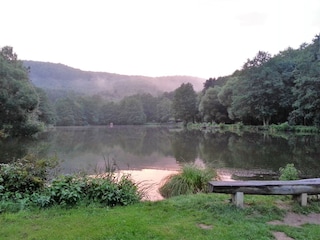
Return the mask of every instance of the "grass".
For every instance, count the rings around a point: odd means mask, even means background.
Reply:
[[[208,181],[214,179],[217,175],[215,171],[211,168],[200,168],[193,164],[187,164],[182,167],[181,173],[171,175],[165,179],[165,183],[159,188],[159,191],[162,196],[166,198],[186,194],[193,194],[202,192],[204,193],[208,191]]]
[[[238,209],[231,205],[228,200],[230,196],[222,194],[195,194],[197,195],[181,196],[158,202],[144,202],[124,207],[102,208],[94,205],[88,206],[80,206],[70,209],[55,207],[43,210],[23,211],[16,213],[6,213],[0,214],[0,239],[66,239],[91,239],[95,240],[106,239],[114,240],[123,239],[149,239],[224,239],[273,239],[272,231],[282,231],[297,239],[319,239],[320,229],[317,225],[308,224],[300,228],[284,226],[274,226],[266,223],[270,221],[282,219],[286,211],[278,208],[276,204],[280,200],[294,207],[296,211],[315,212],[320,212],[320,202],[314,203],[302,210],[287,198],[274,196],[246,196],[245,202],[248,206],[244,209]],[[207,226],[207,230],[199,226]]]
[[[290,132],[297,134],[315,134],[320,132],[320,128],[316,126],[291,125],[290,126],[287,122],[279,124],[272,124],[268,126],[256,125],[245,125],[241,122],[230,124],[218,123],[220,124],[212,123],[207,123],[192,123],[188,124],[188,129],[204,130],[213,132],[220,131],[228,131],[237,133],[242,132],[259,132],[263,131],[264,132],[268,131],[269,134],[273,134]]]

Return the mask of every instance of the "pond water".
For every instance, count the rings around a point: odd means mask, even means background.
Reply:
[[[238,133],[224,132],[206,133],[198,131],[183,131],[166,127],[124,126],[116,126],[112,127],[102,126],[100,127],[58,127],[49,132],[41,134],[37,140],[23,139],[8,140],[0,142],[0,154],[2,162],[8,162],[21,157],[30,152],[36,152],[44,156],[57,155],[61,161],[60,168],[63,173],[71,173],[83,170],[89,173],[94,173],[98,169],[102,170],[106,167],[111,166],[121,170],[142,170],[147,169],[176,171],[180,169],[181,164],[188,163],[204,164],[218,169],[219,173],[226,178],[241,179],[251,178],[252,179],[277,177],[278,169],[289,163],[294,163],[296,168],[300,171],[303,177],[320,177],[320,135],[303,135],[285,134],[277,136],[271,136],[266,134],[250,133]]]

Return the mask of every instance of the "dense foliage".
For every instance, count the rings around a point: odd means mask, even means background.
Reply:
[[[189,122],[193,122],[195,121],[195,117],[197,113],[196,98],[197,97],[196,92],[195,92],[191,83],[185,83],[187,84],[183,84],[178,88],[175,91],[173,103],[173,108],[175,119],[179,119],[183,121],[186,125]]]
[[[40,159],[34,155],[29,155],[19,160],[8,164],[0,164],[0,212],[11,210],[18,210],[22,207],[47,207],[55,205],[72,206],[82,203],[86,204],[95,203],[101,204],[105,206],[126,205],[140,201],[142,195],[138,190],[138,186],[131,180],[129,175],[116,176],[114,172],[109,172],[105,174],[101,174],[94,178],[83,174],[65,175],[56,177],[49,173],[57,164],[57,158],[45,159]]]
[[[246,125],[265,125],[286,123],[290,126],[295,125],[320,126],[320,35],[317,35],[310,44],[303,43],[298,49],[289,48],[273,56],[266,52],[260,51],[253,58],[246,61],[241,70],[236,71],[231,75],[217,78],[211,78],[204,82],[203,90],[198,94],[194,91],[192,83],[183,83],[172,92],[159,94],[156,96],[149,93],[130,94],[130,90],[122,99],[113,100],[113,93],[109,91],[102,91],[95,95],[85,95],[71,91],[64,91],[60,89],[44,89],[35,88],[29,80],[27,71],[9,46],[2,48],[0,56],[0,102],[0,134],[5,135],[31,135],[38,132],[43,123],[63,126],[74,125],[78,126],[120,124],[124,125],[143,124],[150,122],[166,122],[170,120],[183,121],[186,126],[188,122],[234,123],[240,122]],[[70,78],[68,84],[75,84],[75,78],[81,76],[81,71],[74,69],[70,72],[68,67],[58,65],[48,69],[55,77]],[[45,74],[45,63],[38,75]],[[89,72],[85,73],[88,78],[92,77]],[[53,69],[60,69],[57,74]],[[141,82],[136,81],[137,88]]]
[[[103,98],[97,95],[91,96],[83,96],[70,94],[67,98],[62,98],[57,100],[54,105],[54,109],[56,122],[56,125],[61,126],[73,125],[73,126],[96,125],[109,125],[110,123],[122,125],[135,125],[144,124],[148,122],[167,122],[172,115],[172,100],[163,95],[159,97],[155,97],[150,94],[138,94],[126,97],[118,102],[112,102],[104,100]]]
[[[54,105],[53,110],[48,110],[47,115],[51,116],[50,119],[56,119],[56,125],[107,125],[111,123],[118,124],[143,124],[149,122],[167,122],[173,118],[178,121],[183,121],[185,125],[189,122],[203,122],[230,123],[241,122],[246,125],[264,125],[277,124],[286,122],[290,125],[320,126],[320,120],[320,69],[320,38],[318,34],[310,44],[302,44],[299,49],[289,48],[273,56],[266,52],[260,51],[253,58],[246,61],[241,70],[236,71],[231,75],[217,78],[211,78],[205,81],[202,92],[196,94],[191,83],[183,83],[175,91],[157,96],[145,93],[141,93],[125,97],[119,101],[109,101],[109,93],[91,96],[84,96],[74,93],[70,93],[62,98],[51,98]],[[46,92],[51,96],[52,90]],[[49,115],[55,113],[57,115]]]
[[[17,59],[17,55],[13,51],[12,47],[3,47],[0,51],[0,133],[7,135],[31,135],[38,131],[36,113],[39,101],[35,89],[28,79],[27,70],[23,67],[21,62]]]
[[[289,48],[274,56],[266,52],[259,51],[253,59],[248,59],[241,70],[235,72],[231,75],[215,79],[210,79],[205,82],[204,89],[201,94],[201,99],[199,107],[200,112],[204,121],[215,122],[219,123],[224,122],[242,122],[246,124],[261,125],[277,124],[287,122],[293,125],[311,125],[320,126],[320,41],[320,35],[316,35],[311,44],[303,44],[296,50]]]

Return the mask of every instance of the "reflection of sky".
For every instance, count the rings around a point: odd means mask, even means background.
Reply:
[[[160,194],[158,190],[161,185],[162,185],[166,178],[167,177],[173,174],[177,174],[177,171],[168,170],[152,169],[143,169],[139,170],[134,170],[120,171],[125,174],[129,174],[132,178],[135,181],[145,194],[146,195],[142,198],[145,200],[149,200],[153,201],[162,200],[163,198]]]

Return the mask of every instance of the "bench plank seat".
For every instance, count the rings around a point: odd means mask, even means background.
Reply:
[[[269,195],[289,195],[300,196],[301,201],[301,205],[306,205],[307,194],[313,195],[320,194],[320,178],[315,178],[311,179],[307,179],[286,181],[209,181],[209,192],[216,193],[223,193],[232,194],[232,199],[235,201],[236,205],[243,206],[243,194]]]

